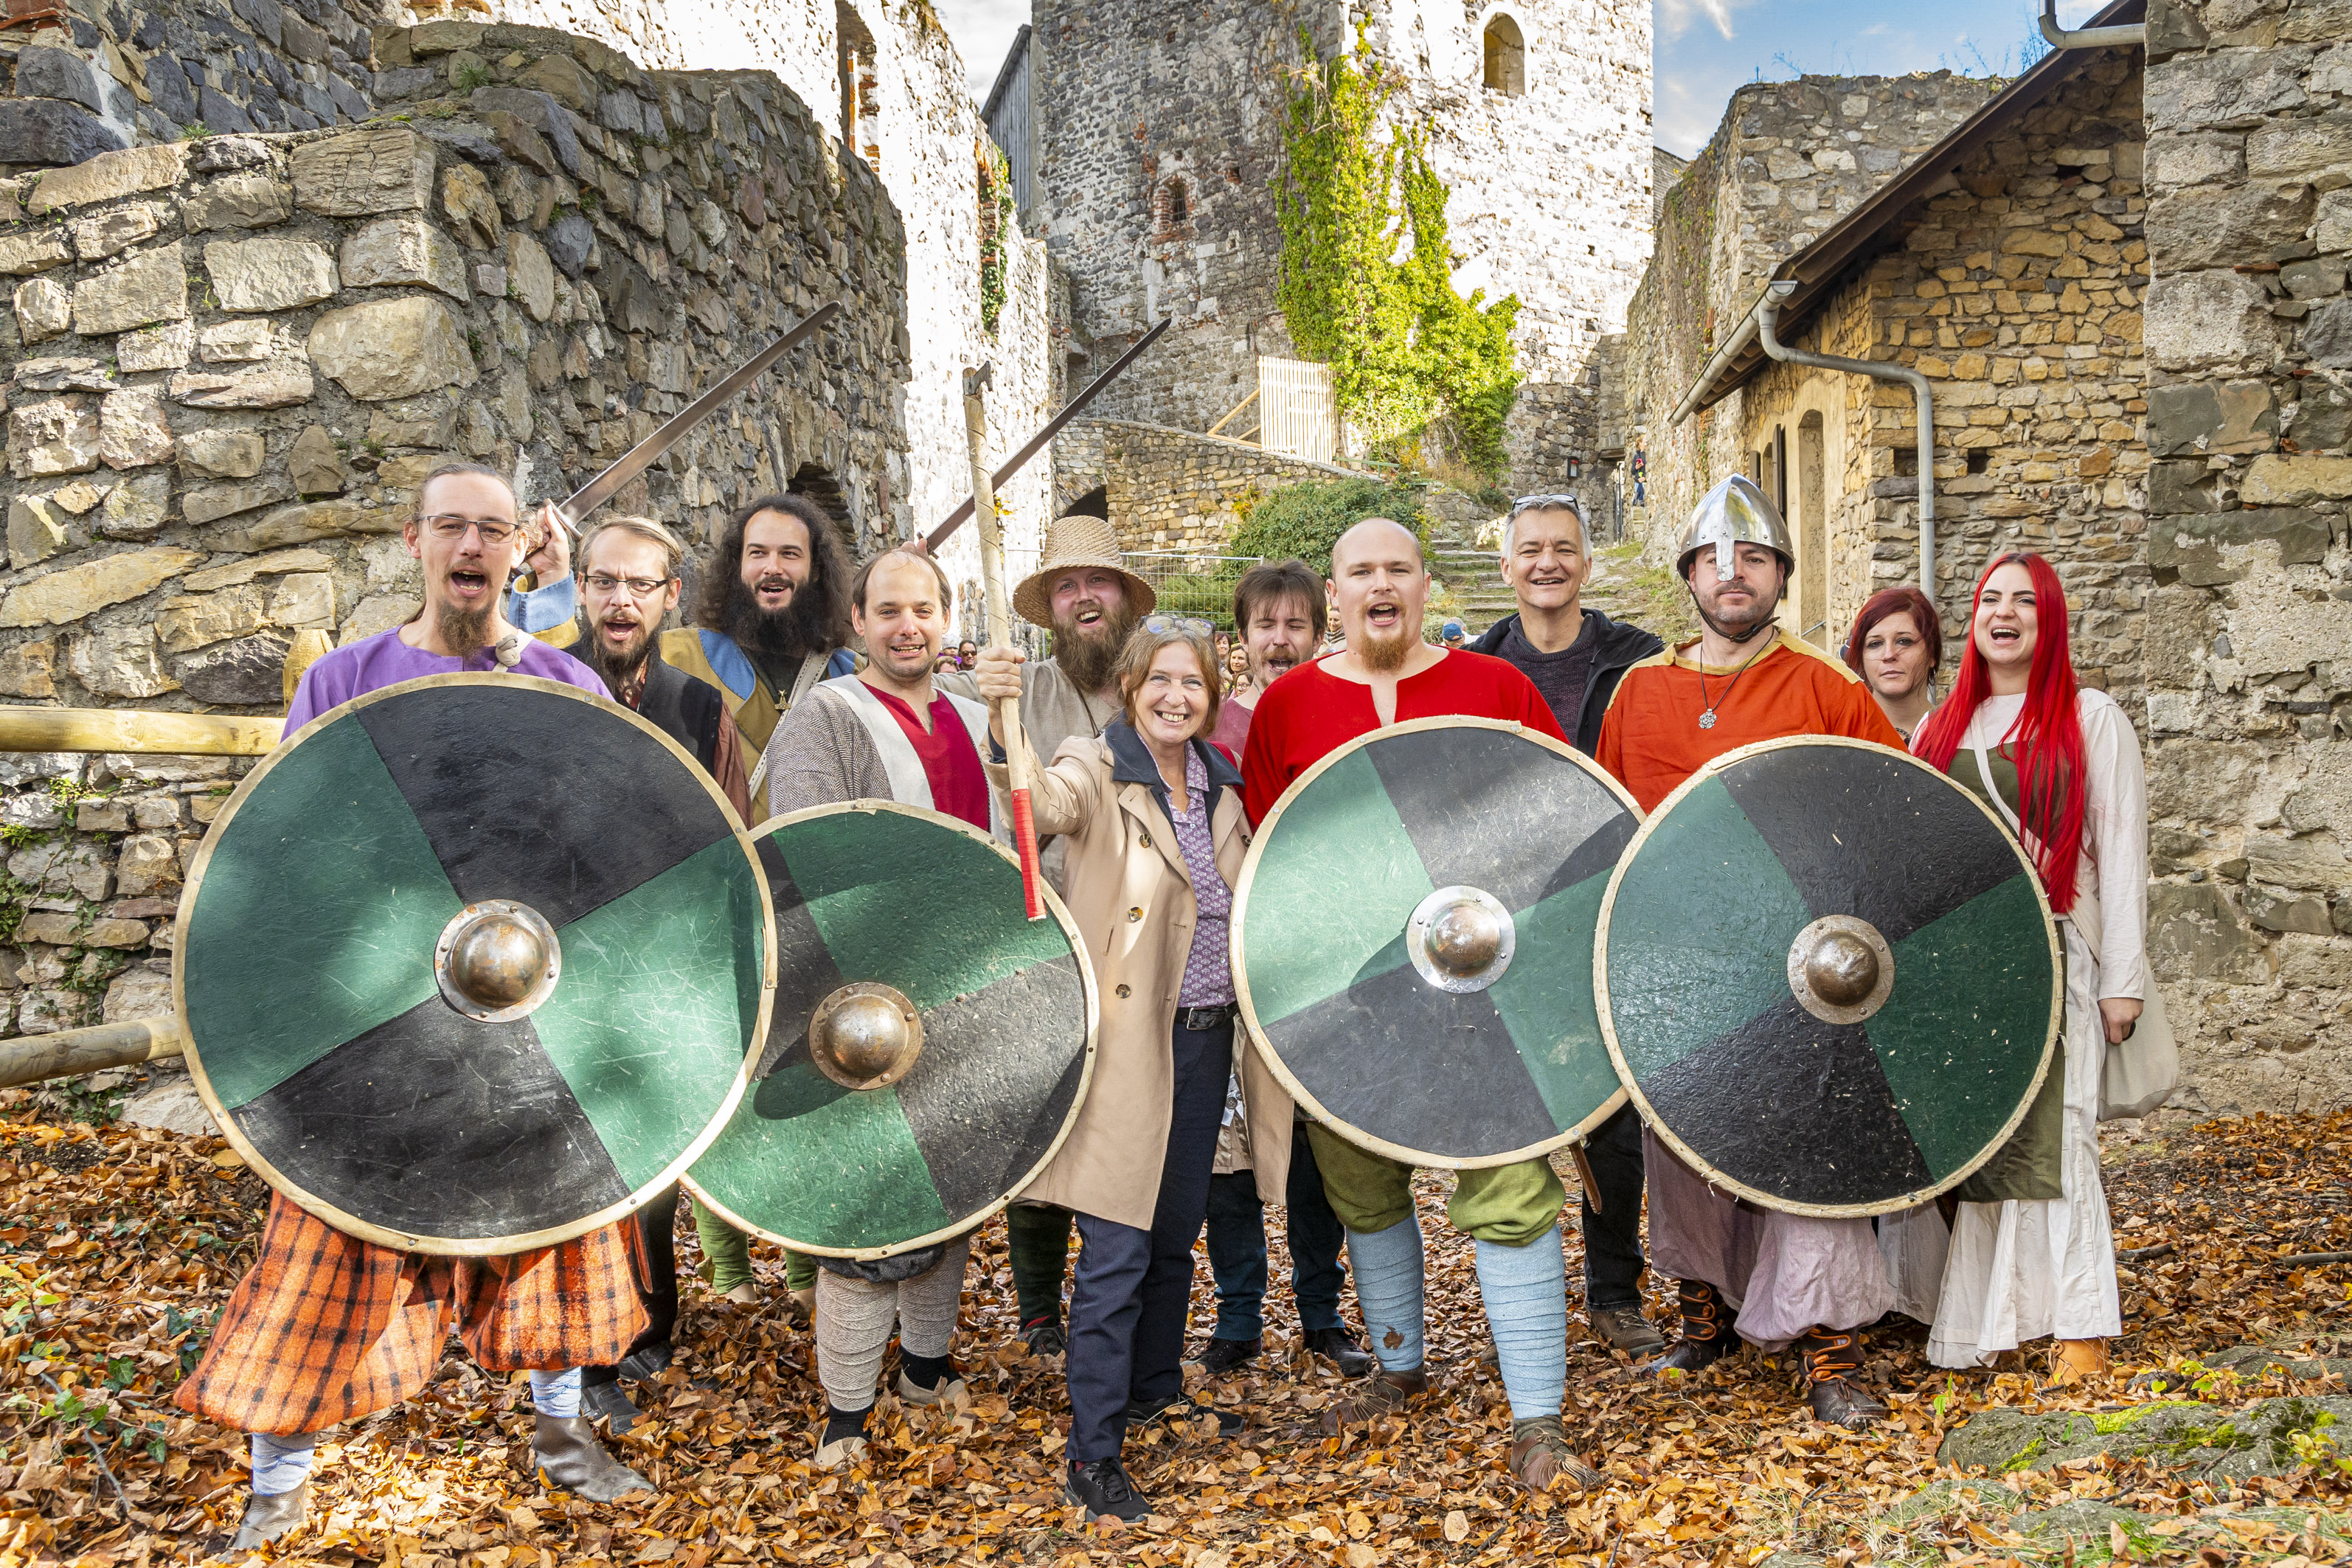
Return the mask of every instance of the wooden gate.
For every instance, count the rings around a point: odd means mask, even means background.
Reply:
[[[1339,424],[1331,370],[1328,364],[1265,355],[1258,357],[1261,443],[1267,450],[1321,462],[1331,462],[1338,444]]]

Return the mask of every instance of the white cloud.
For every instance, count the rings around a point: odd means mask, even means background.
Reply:
[[[1725,39],[1735,37],[1730,14],[1736,0],[1657,0],[1657,16],[1661,30],[1670,36],[1678,36],[1687,29],[1696,16],[1703,16],[1715,26]]]
[[[936,0],[936,8],[965,66],[969,88],[975,99],[984,100],[1018,28],[1029,20],[1030,0]]]

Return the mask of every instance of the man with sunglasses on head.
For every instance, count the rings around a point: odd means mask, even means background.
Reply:
[[[346,1235],[279,1194],[273,1195],[258,1256],[228,1300],[199,1364],[174,1394],[179,1407],[251,1435],[252,1495],[230,1549],[242,1553],[279,1538],[305,1519],[309,1477],[320,1431],[394,1405],[422,1389],[436,1372],[446,1336],[454,1326],[486,1372],[528,1370],[536,1420],[531,1456],[546,1484],[601,1503],[651,1487],[604,1448],[581,1408],[582,1367],[620,1359],[647,1323],[633,1280],[631,1219],[603,1226],[568,1242],[509,1257],[453,1258],[406,1252]],[[520,632],[499,611],[511,565],[530,542],[507,481],[488,468],[457,463],[435,469],[421,485],[403,538],[422,569],[424,606],[408,623],[327,653],[304,671],[284,725],[288,734],[362,694],[433,674],[502,671],[561,681],[604,697],[607,687],[576,658]]]
[[[1627,669],[1664,649],[1658,637],[1580,605],[1580,593],[1591,569],[1591,551],[1580,510],[1570,495],[1549,494],[1518,498],[1507,517],[1501,542],[1501,572],[1518,605],[1468,647],[1512,664],[1535,684],[1570,744],[1589,756],[1593,752],[1612,695]],[[1640,1279],[1645,1262],[1640,1242],[1643,1177],[1642,1125],[1637,1110],[1628,1102],[1586,1140],[1586,1158],[1597,1192],[1585,1194],[1580,1204],[1588,1321],[1594,1334],[1612,1348],[1640,1358],[1664,1349],[1664,1336],[1642,1315]]]

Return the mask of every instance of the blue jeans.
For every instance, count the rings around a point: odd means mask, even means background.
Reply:
[[[1232,1058],[1232,1026],[1211,1031],[1172,1030],[1173,1089],[1171,1123],[1152,1226],[1147,1230],[1080,1213],[1076,1220],[1081,1241],[1069,1306],[1066,1375],[1072,1415],[1067,1457],[1081,1463],[1119,1455],[1129,1403],[1157,1407],[1182,1394],[1181,1360],[1192,1271],[1192,1246],[1202,1230]]]
[[[1268,1284],[1268,1247],[1255,1173],[1244,1172],[1212,1177],[1207,1214],[1207,1244],[1218,1296],[1218,1314],[1213,1338],[1246,1342],[1263,1336],[1263,1301]],[[1286,1189],[1287,1237],[1292,1262],[1294,1292],[1300,1328],[1307,1331],[1339,1328],[1344,1231],[1325,1194],[1322,1179],[1302,1126],[1294,1130]]]

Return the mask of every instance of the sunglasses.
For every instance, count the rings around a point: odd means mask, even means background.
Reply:
[[[1179,633],[1207,637],[1212,634],[1213,629],[1209,622],[1202,619],[1154,614],[1144,618],[1141,624],[1146,631],[1154,635]]]

